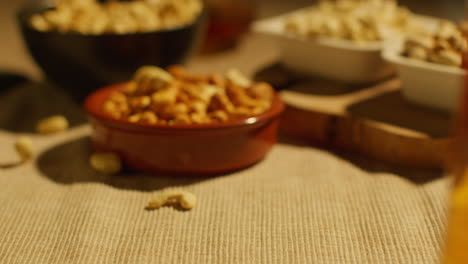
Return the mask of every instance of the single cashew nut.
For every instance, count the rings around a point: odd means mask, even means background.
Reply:
[[[58,115],[56,116],[52,116],[48,118],[41,120],[37,123],[36,130],[38,133],[43,134],[49,134],[61,132],[67,130],[69,126],[69,122],[68,121],[65,117]]]
[[[90,160],[90,164],[92,168],[99,172],[110,175],[115,174],[121,171],[122,169],[122,163],[120,158],[117,154],[113,153],[95,153],[91,155]]]
[[[178,205],[182,208],[188,210],[193,209],[197,203],[197,199],[195,195],[189,192],[185,191],[169,190],[171,191],[164,191],[158,194],[153,200],[148,203],[147,209],[158,209],[164,206],[169,205]]]
[[[241,72],[237,69],[234,68],[229,70],[228,71],[226,74],[227,79],[236,85],[241,87],[246,88],[250,87],[252,85],[252,81],[248,78]]]
[[[195,195],[189,192],[183,192],[183,193],[179,201],[181,207],[185,209],[189,210],[194,208],[197,202],[197,199]]]
[[[15,143],[15,148],[20,157],[22,162],[25,162],[33,157],[34,151],[33,144],[30,138],[25,136],[18,138],[16,142]]]
[[[143,66],[135,73],[134,79],[141,90],[142,89],[150,89],[155,91],[159,91],[169,85],[174,79],[172,75],[163,69],[155,66]]]

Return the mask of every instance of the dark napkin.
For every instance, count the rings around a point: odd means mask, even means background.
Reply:
[[[39,82],[30,80],[20,75],[0,73],[0,129],[18,133],[27,133],[34,132],[35,125],[38,120],[53,115],[63,115],[68,119],[72,127],[82,124],[86,122],[86,116],[80,103],[73,100],[61,89],[53,85],[46,82]]]

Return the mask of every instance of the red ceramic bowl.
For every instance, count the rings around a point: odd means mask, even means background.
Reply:
[[[123,120],[116,120],[106,115],[102,110],[102,105],[111,93],[123,88],[124,84],[117,84],[100,89],[89,96],[84,103],[93,129],[92,136],[92,142],[96,151],[111,151],[119,154],[128,168],[154,173],[194,174],[206,175],[211,174],[220,174],[245,168],[261,160],[269,151],[276,142],[279,117],[285,107],[277,94],[272,105],[268,111],[258,116],[225,122],[200,125],[154,125],[136,124]]]

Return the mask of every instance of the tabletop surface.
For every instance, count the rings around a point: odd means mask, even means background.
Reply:
[[[0,5],[0,24],[5,25],[1,37],[9,40],[0,45],[0,71],[21,73],[28,80],[0,88],[0,215],[0,263],[437,263],[442,250],[450,180],[442,177],[440,172],[395,167],[355,155],[341,155],[283,138],[260,164],[244,170],[217,177],[172,177],[164,175],[154,176],[139,174],[103,176],[96,173],[88,166],[90,129],[80,106],[70,100],[58,89],[42,81],[40,72],[30,59],[17,32],[12,17],[16,1],[3,1]],[[237,49],[219,54],[195,58],[187,67],[201,71],[223,71],[234,66],[240,68],[249,75],[277,61],[278,51],[262,36],[248,35]],[[168,188],[182,188],[193,192],[200,201],[195,210],[183,212],[169,207],[150,212],[143,209],[155,193]],[[35,121],[51,114],[62,114],[71,120],[72,128],[67,132],[52,136],[40,136],[31,133]],[[31,135],[37,155],[34,160],[18,167],[2,169],[2,165],[16,162],[18,158],[13,147],[16,138],[23,134]],[[272,5],[272,9],[283,10],[278,6]],[[296,8],[299,4],[287,7]]]

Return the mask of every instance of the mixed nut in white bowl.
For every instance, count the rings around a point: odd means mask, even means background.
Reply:
[[[450,112],[456,110],[465,80],[466,72],[463,68],[465,55],[468,50],[468,43],[462,29],[450,22],[446,21],[439,21],[440,23],[430,31],[422,32],[418,34],[408,36],[398,47],[388,48],[382,53],[385,60],[396,66],[398,74],[402,82],[402,91],[405,98],[414,103],[428,107]]]
[[[450,66],[459,67],[459,68],[463,66],[464,55],[468,52],[468,41],[462,28],[454,23],[449,21],[441,20],[437,26],[433,30],[409,35],[405,39],[402,51],[402,55],[409,58],[445,65]]]
[[[281,62],[292,71],[308,75],[319,76],[349,83],[368,83],[377,81],[390,76],[395,72],[394,67],[382,59],[381,53],[386,41],[392,38],[401,38],[406,31],[411,30],[413,26],[411,13],[406,9],[398,6],[395,1],[383,0],[366,0],[360,1],[340,0],[335,2],[329,1],[322,2],[315,6],[302,9],[273,18],[257,21],[253,26],[253,31],[273,37],[273,42],[277,42],[281,51]]]
[[[295,13],[286,17],[285,22],[284,29],[286,33],[309,38],[326,37],[348,40],[358,43],[377,42],[384,40],[389,36],[389,31],[400,32],[404,32],[409,24],[411,13],[407,8],[398,6],[397,1],[385,0],[364,0],[360,1],[348,0],[339,0],[337,1],[323,1],[316,5],[305,9],[301,12]]]

